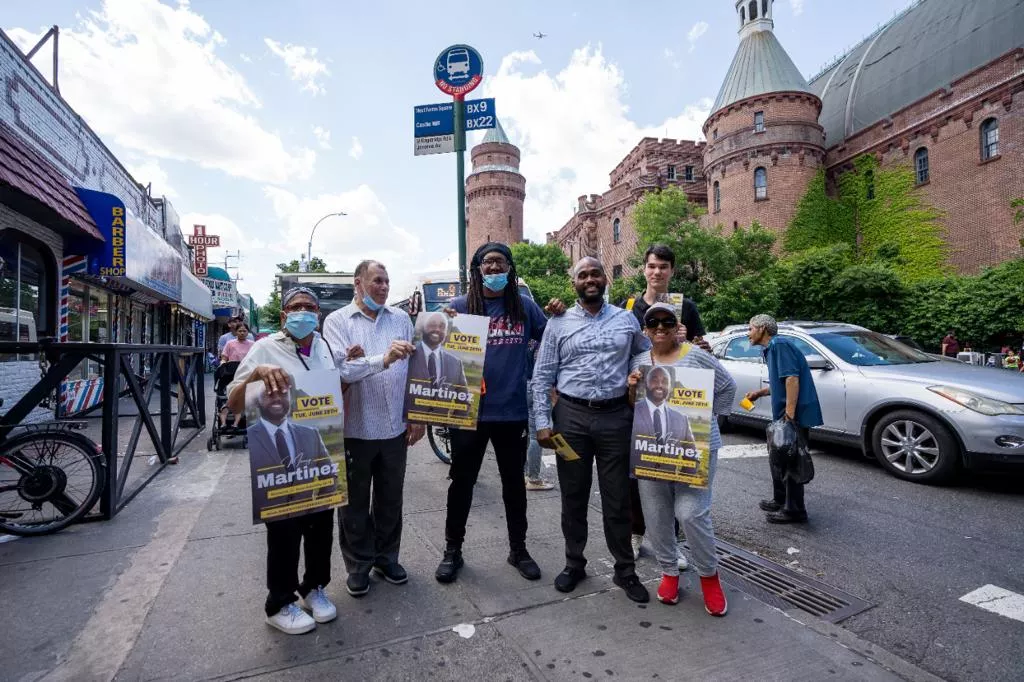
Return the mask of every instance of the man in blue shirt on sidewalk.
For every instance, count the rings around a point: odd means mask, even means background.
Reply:
[[[772,317],[762,314],[750,319],[748,337],[752,345],[765,346],[764,357],[768,367],[769,387],[749,392],[746,397],[752,401],[771,395],[773,420],[785,419],[794,423],[802,446],[807,447],[810,428],[823,425],[822,413],[810,369],[802,353],[788,338],[778,336],[778,324]],[[760,508],[766,512],[766,520],[771,523],[804,523],[808,518],[804,502],[804,487],[785,472],[772,467],[773,498],[760,501]]]

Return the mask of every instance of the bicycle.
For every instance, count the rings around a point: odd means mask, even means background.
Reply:
[[[36,536],[57,532],[89,513],[101,495],[106,477],[106,465],[100,446],[79,431],[85,427],[85,422],[56,421],[16,426],[17,435],[0,437],[0,532],[21,536]],[[81,470],[84,474],[81,485],[72,476]],[[53,511],[53,518],[47,520],[42,517],[44,511]],[[67,462],[61,461],[61,454],[70,454]]]
[[[432,448],[435,455],[445,464],[451,464],[451,437],[450,428],[446,426],[441,426],[429,425],[427,429],[428,440]]]

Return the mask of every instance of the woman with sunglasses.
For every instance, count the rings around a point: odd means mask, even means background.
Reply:
[[[654,303],[644,314],[645,332],[652,342],[652,349],[634,357],[628,383],[630,400],[635,403],[637,385],[641,378],[640,366],[663,365],[714,370],[715,383],[709,444],[710,452],[709,479],[707,489],[693,488],[679,483],[642,479],[638,481],[642,506],[647,525],[648,538],[664,574],[656,596],[662,603],[672,605],[679,601],[679,573],[675,520],[681,525],[690,547],[691,557],[699,574],[706,611],[713,616],[725,616],[727,609],[727,602],[719,580],[713,529],[710,514],[712,487],[717,461],[717,452],[722,444],[716,416],[730,410],[735,396],[736,384],[725,368],[710,354],[693,344],[677,340],[676,330],[678,323],[674,307],[666,303]]]

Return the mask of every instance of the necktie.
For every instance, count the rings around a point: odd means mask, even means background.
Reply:
[[[280,458],[281,464],[290,469],[292,468],[292,464],[290,452],[282,429],[279,428],[276,432],[275,439],[276,447]]]
[[[663,438],[663,427],[661,415],[661,410],[658,408],[656,408],[654,414],[654,419],[653,417],[655,435],[658,442],[662,442]]]
[[[438,382],[437,361],[436,363],[437,352],[434,352],[429,355],[428,364],[428,371],[433,385],[437,386]]]

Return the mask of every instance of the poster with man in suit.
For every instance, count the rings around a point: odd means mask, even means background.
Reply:
[[[254,382],[246,387],[247,436],[250,456],[254,524],[291,518],[329,509],[347,504],[347,480],[344,449],[344,416],[339,373],[335,370],[313,370],[289,376],[286,390],[269,391],[264,382]]]
[[[409,362],[408,379],[405,403],[405,417],[408,422],[451,426],[475,431],[482,385],[483,367],[490,319],[485,316],[459,314],[452,319],[440,311],[422,313],[417,317],[413,340],[415,351]]]
[[[710,458],[709,442],[714,386],[714,373],[710,370],[659,365],[641,367],[644,377],[639,384],[634,414],[631,460],[631,471],[634,477],[682,483],[696,487],[707,487]]]

